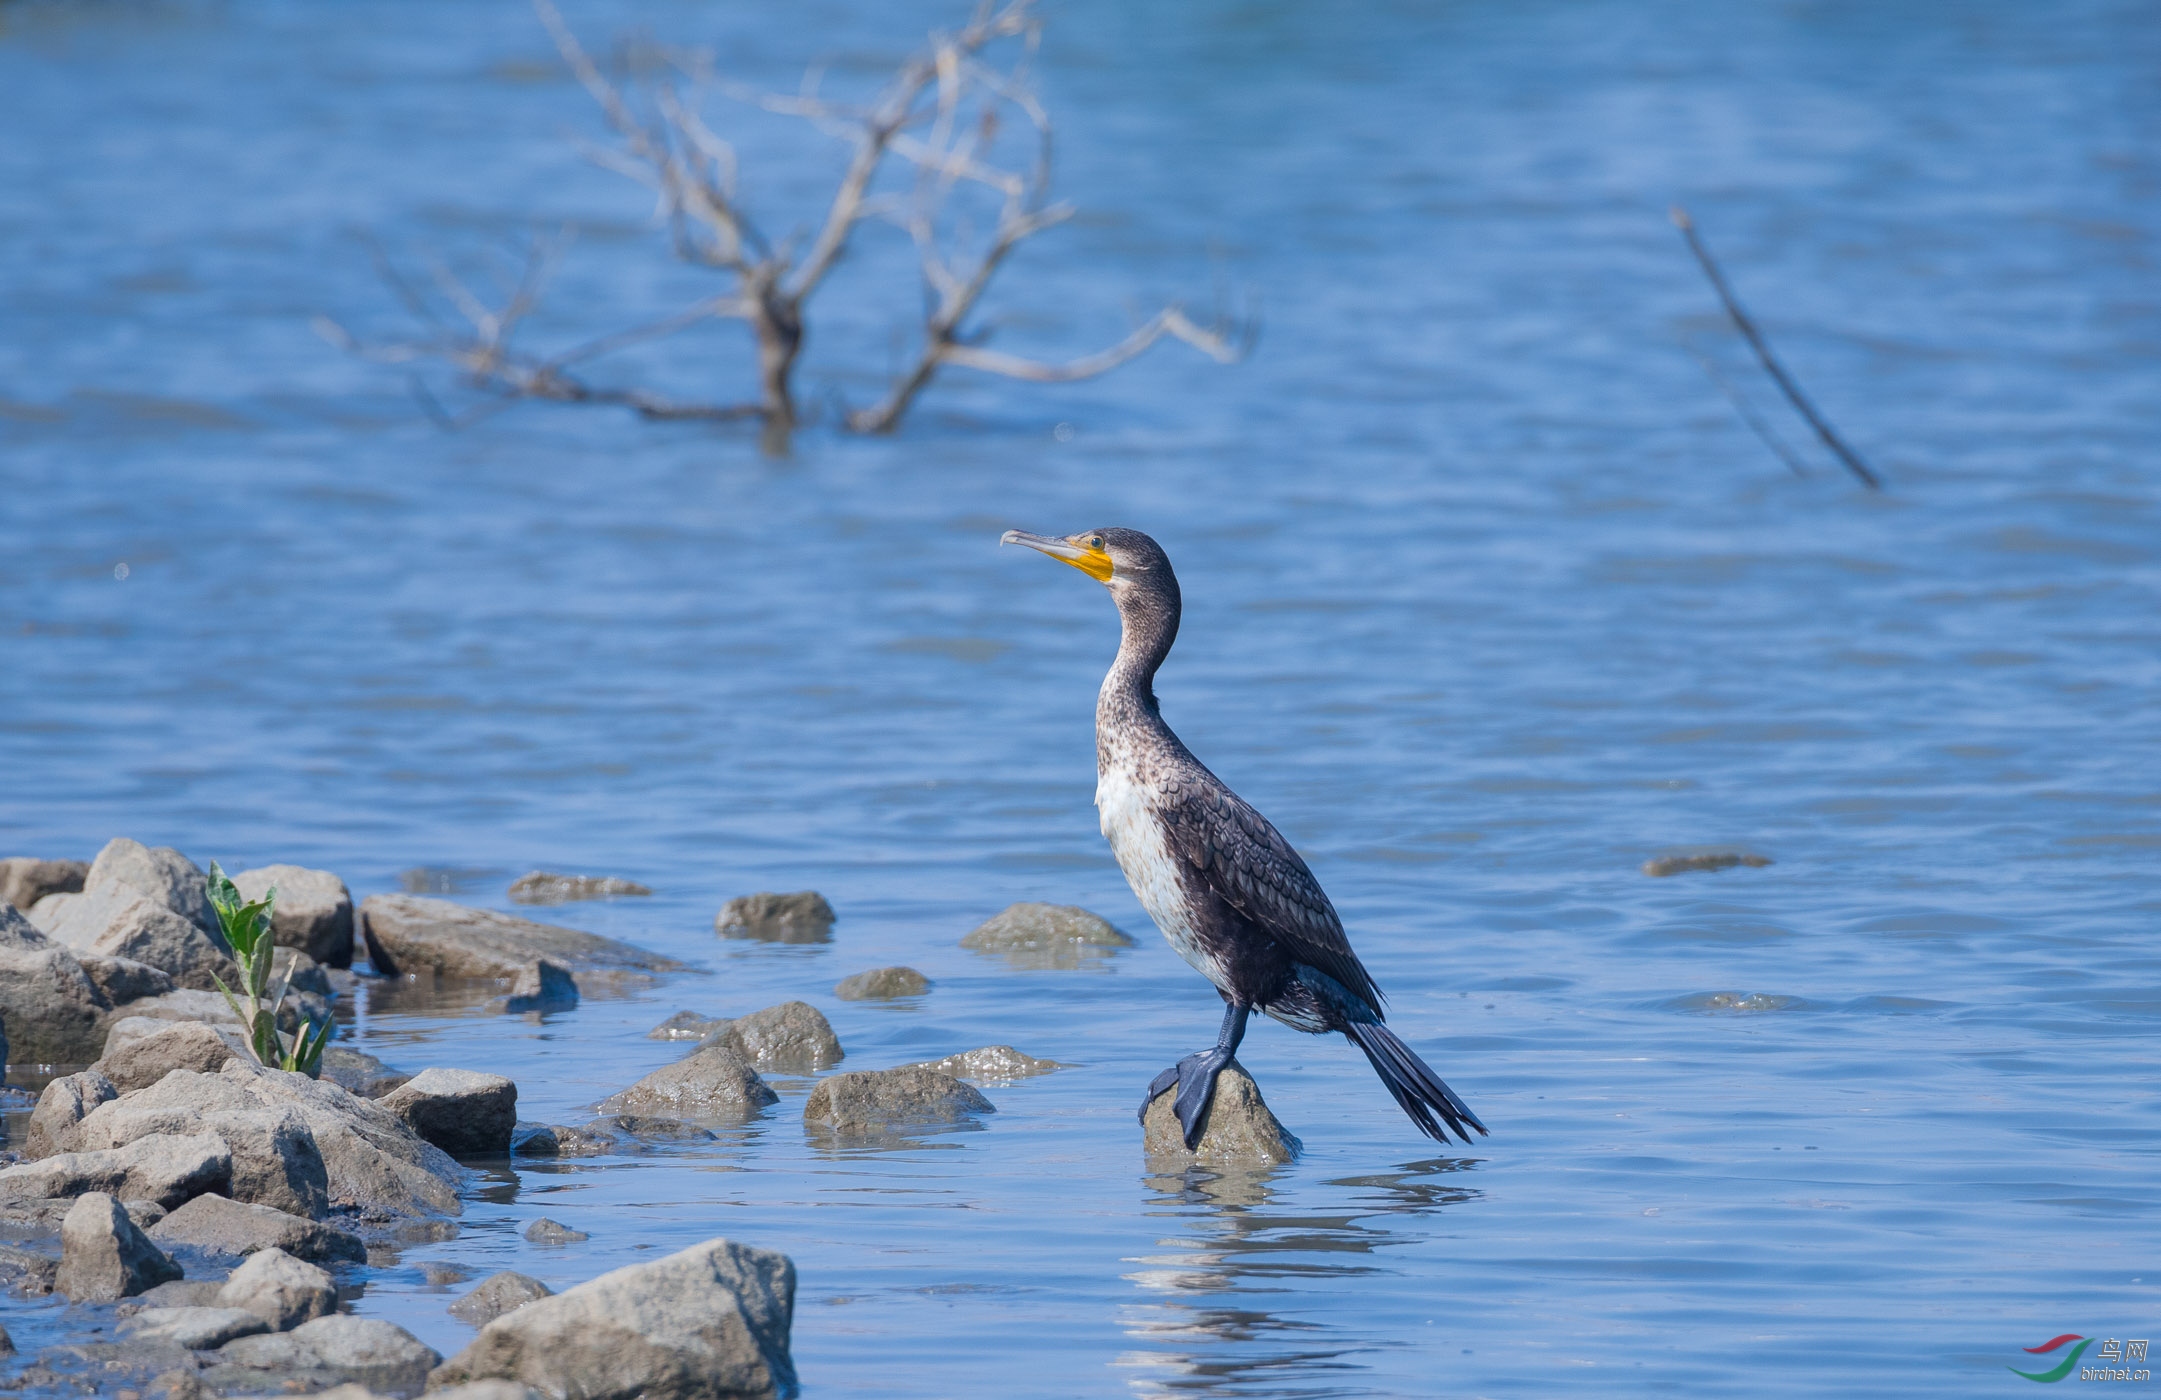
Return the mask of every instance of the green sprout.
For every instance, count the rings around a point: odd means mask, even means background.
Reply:
[[[242,992],[239,996],[220,978],[212,977],[230,1007],[240,1019],[254,1057],[266,1067],[319,1077],[321,1058],[334,1028],[330,1019],[309,1022],[292,1038],[282,1036],[275,1025],[293,976],[290,966],[274,1000],[265,1008],[276,945],[272,932],[272,913],[277,892],[273,885],[259,901],[244,901],[235,885],[214,860],[209,869],[208,895],[241,971]]]

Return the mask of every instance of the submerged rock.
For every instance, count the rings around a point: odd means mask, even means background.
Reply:
[[[64,860],[49,860],[27,857],[0,858],[0,900],[26,913],[41,899],[50,894],[81,892],[90,868],[87,862]]]
[[[1008,1082],[1053,1072],[1066,1066],[1056,1061],[1031,1057],[1006,1044],[982,1047],[935,1060],[902,1067],[927,1069],[957,1078],[993,1082]]]
[[[834,1074],[818,1082],[806,1102],[803,1121],[811,1129],[846,1135],[881,1135],[971,1121],[975,1115],[997,1111],[979,1091],[949,1075],[916,1065],[883,1071]]]
[[[361,1238],[337,1228],[262,1205],[235,1201],[223,1196],[206,1194],[184,1203],[147,1231],[151,1238],[163,1246],[185,1246],[242,1258],[275,1247],[296,1258],[321,1264],[336,1261],[365,1262],[366,1248]]]
[[[508,1155],[516,1119],[517,1085],[506,1077],[466,1070],[429,1068],[379,1101],[383,1107],[397,1115],[420,1136],[455,1157],[498,1157]]]
[[[1694,848],[1666,853],[1647,860],[1641,866],[1642,873],[1648,876],[1660,878],[1691,872],[1712,872],[1738,867],[1767,867],[1774,863],[1770,857],[1742,850]]]
[[[590,1238],[588,1233],[570,1228],[550,1218],[542,1217],[532,1221],[523,1233],[524,1238],[533,1243],[548,1245],[558,1245],[585,1241]]]
[[[61,1227],[62,1257],[53,1287],[73,1301],[111,1300],[137,1295],[159,1284],[182,1277],[182,1270],[141,1232],[112,1194],[94,1191],[82,1195],[67,1212]]]
[[[612,1141],[617,1133],[643,1142],[713,1141],[718,1136],[709,1130],[679,1119],[631,1114],[616,1114],[596,1119],[583,1130],[589,1134],[607,1133]]]
[[[789,1343],[795,1290],[795,1267],[785,1255],[717,1239],[654,1262],[616,1270],[554,1296],[535,1300],[487,1324],[468,1347],[434,1373],[429,1384],[442,1387],[491,1377],[518,1380],[549,1396],[578,1396],[583,1400],[699,1400],[715,1396],[788,1396],[797,1390]]]
[[[70,1198],[102,1191],[120,1200],[151,1200],[170,1209],[206,1192],[229,1190],[232,1173],[232,1155],[221,1139],[209,1132],[187,1135],[160,1134],[143,1137],[116,1149],[63,1153],[0,1170],[0,1203]]]
[[[779,1099],[737,1049],[723,1044],[701,1048],[683,1060],[654,1071],[627,1089],[604,1100],[598,1107],[604,1113],[631,1113],[691,1119],[740,1119]]]
[[[333,873],[287,864],[278,864],[240,872],[231,879],[245,901],[261,900],[273,886],[278,891],[272,914],[273,939],[279,946],[302,951],[318,963],[337,968],[349,967],[353,958],[355,917],[350,892],[342,880]]]
[[[904,966],[894,966],[858,973],[841,980],[833,989],[834,995],[841,1000],[882,1000],[918,996],[927,992],[931,985],[929,979],[915,969]]]
[[[1100,917],[1080,907],[1027,902],[1011,905],[960,939],[960,946],[975,951],[1001,955],[1016,966],[1028,969],[1073,969],[1107,955],[1109,950],[1134,947],[1134,940]]]
[[[614,939],[430,898],[387,894],[370,896],[361,906],[362,930],[377,971],[397,975],[431,973],[438,977],[513,980],[543,957],[575,973],[582,983],[598,980],[632,985],[650,983],[662,973],[684,970],[677,961]]]
[[[43,1296],[52,1292],[59,1265],[58,1258],[0,1243],[0,1279],[16,1291],[27,1296]]]
[[[245,1310],[263,1319],[273,1331],[286,1331],[335,1311],[336,1290],[330,1273],[272,1246],[252,1254],[230,1275],[218,1293],[217,1306]]]
[[[576,1006],[580,999],[578,987],[572,973],[549,959],[538,959],[519,973],[502,1005],[504,1012],[521,1013],[566,1010]]]
[[[448,1311],[454,1316],[476,1327],[480,1327],[531,1302],[555,1295],[546,1284],[523,1274],[506,1270],[492,1275],[449,1306]]]
[[[714,1031],[725,1028],[729,1019],[702,1016],[688,1010],[680,1010],[648,1032],[648,1038],[662,1040],[703,1040]]]
[[[644,897],[653,894],[649,887],[621,878],[572,875],[533,871],[513,882],[507,894],[511,900],[523,904],[551,904],[622,897]]]
[[[830,904],[816,891],[783,894],[764,892],[730,899],[715,918],[716,933],[725,938],[796,944],[829,942],[836,916]]]
[[[110,1000],[87,976],[72,950],[51,940],[11,905],[0,904],[0,1025],[4,1025],[11,1063],[23,1065],[40,1063],[79,1066],[97,1059],[104,1042],[103,1019],[110,1009]]]
[[[808,1073],[827,1068],[843,1059],[843,1050],[826,1017],[805,1002],[793,1001],[766,1008],[722,1024],[701,1041],[701,1048],[725,1045],[759,1068]]]
[[[1214,1166],[1257,1167],[1287,1163],[1297,1155],[1301,1145],[1268,1110],[1259,1087],[1234,1059],[1218,1076],[1215,1095],[1203,1120],[1198,1149],[1187,1150],[1174,1106],[1175,1089],[1167,1089],[1148,1103],[1144,1120],[1144,1146],[1150,1158],[1162,1163],[1193,1162]]]
[[[239,1027],[218,1028],[199,1022],[130,1017],[116,1021],[108,1035],[105,1050],[92,1069],[100,1072],[122,1093],[151,1086],[175,1068],[213,1074],[229,1061],[247,1055]]]
[[[603,1155],[616,1151],[620,1145],[611,1134],[584,1128],[556,1125],[522,1124],[514,1131],[512,1152],[516,1155],[538,1157],[586,1157]]]

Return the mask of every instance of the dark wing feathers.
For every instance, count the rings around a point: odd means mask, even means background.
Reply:
[[[1326,973],[1380,1012],[1383,998],[1351,948],[1335,910],[1305,863],[1265,817],[1215,779],[1186,776],[1161,783],[1162,816],[1173,856],[1190,864],[1224,903],[1276,940],[1293,959]]]

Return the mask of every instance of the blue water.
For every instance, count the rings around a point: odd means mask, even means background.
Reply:
[[[449,434],[428,423],[401,372],[343,357],[309,330],[319,312],[380,338],[406,330],[360,235],[417,269],[434,253],[471,273],[535,222],[579,230],[534,341],[560,345],[716,289],[666,259],[639,192],[576,154],[598,124],[523,6],[235,3],[0,7],[0,846],[82,859],[119,833],[239,867],[280,859],[336,869],[363,896],[418,865],[468,869],[477,904],[532,867],[630,876],[657,895],[553,915],[696,962],[706,973],[535,1023],[454,1007],[355,1007],[352,1039],[405,1069],[454,1064],[514,1074],[524,1116],[561,1122],[677,1052],[642,1033],[678,1006],[726,1015],[801,996],[830,1015],[857,1069],[1004,1041],[1077,1067],[1000,1090],[985,1128],[898,1152],[828,1153],[805,1141],[799,1080],[752,1127],[714,1144],[501,1173],[477,1186],[459,1236],[360,1275],[359,1306],[453,1352],[469,1335],[424,1267],[518,1268],[560,1286],[718,1234],[787,1251],[802,1271],[794,1350],[810,1395],[2018,1394],[2022,1348],[2062,1333],[2145,1338],[2160,1320],[2160,741],[2161,28],[2143,5],[1062,6],[1040,63],[1076,221],[1031,245],[990,299],[1004,349],[1058,355],[1106,344],[1160,299],[1257,298],[1262,339],[1233,369],[1173,347],[1102,381],[1050,390],[951,374],[890,440],[810,427],[777,459],[747,429],[648,424],[611,411],[528,406]],[[1159,690],[1170,722],[1308,855],[1413,1041],[1495,1130],[1467,1152],[1418,1139],[1349,1047],[1260,1026],[1241,1053],[1306,1156],[1257,1179],[1149,1176],[1131,1111],[1152,1072],[1210,1038],[1217,1002],[1151,931],[1094,829],[1091,703],[1117,631],[1099,590],[996,536],[1118,523],[1150,530],[1177,561],[1188,614]],[[592,41],[635,29],[719,44],[731,73],[782,88],[813,62],[863,84],[954,6],[708,7],[656,2],[571,7]],[[815,398],[867,402],[916,303],[906,249],[888,233],[835,281],[804,367]],[[1746,361],[1664,214],[1684,201],[1799,377],[1891,485],[1868,495],[1809,443]],[[1015,899],[1086,904],[1144,939],[1092,971],[1023,971],[954,943]],[[776,230],[809,220],[839,148],[739,113],[747,181]],[[720,943],[710,917],[734,893],[816,887],[841,911],[828,947]],[[619,370],[682,393],[732,397],[749,379],[739,328],[725,326]],[[901,961],[937,983],[919,1006],[838,1003],[839,976]],[[1651,880],[1646,856],[1701,843],[1761,850],[1772,866]],[[1811,456],[1797,478],[1748,433],[1691,346]],[[517,1233],[544,1213],[593,1236],[551,1251]],[[0,1302],[19,1340],[55,1336],[56,1314]]]

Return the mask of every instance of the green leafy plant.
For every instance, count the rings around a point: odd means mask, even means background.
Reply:
[[[217,986],[242,1023],[251,1052],[263,1066],[319,1077],[322,1055],[334,1027],[329,1019],[307,1022],[295,1037],[282,1036],[276,1022],[293,975],[290,966],[275,998],[267,1001],[276,945],[272,932],[272,915],[277,891],[273,885],[260,900],[247,902],[215,861],[211,863],[208,882],[209,898],[240,969],[242,986],[238,994],[217,977]]]

